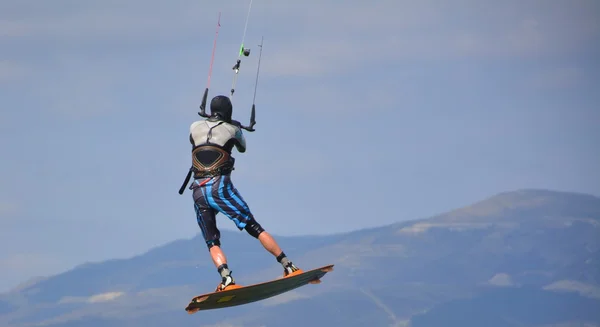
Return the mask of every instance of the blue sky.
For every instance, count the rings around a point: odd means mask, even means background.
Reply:
[[[599,105],[600,6],[597,1],[397,1],[306,1],[301,2],[254,0],[246,40],[253,54],[243,60],[234,101],[234,118],[248,122],[261,35],[265,40],[257,100],[257,132],[247,133],[248,153],[238,155],[233,180],[263,226],[274,233],[287,235],[331,233],[425,217],[473,202],[499,192],[523,188],[542,188],[600,194]],[[83,262],[135,255],[161,243],[198,234],[190,193],[176,194],[190,163],[188,133],[206,84],[217,14],[223,11],[210,95],[228,93],[249,1],[219,1],[219,6],[198,1],[57,1],[0,0],[0,185],[0,290],[5,290],[30,277],[61,272]],[[220,227],[233,230],[233,224],[220,217]],[[198,243],[199,259],[207,252]]]

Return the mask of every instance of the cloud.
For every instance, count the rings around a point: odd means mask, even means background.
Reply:
[[[487,282],[491,285],[498,286],[510,286],[514,285],[514,284],[510,275],[505,273],[499,273],[495,275]]]
[[[460,231],[478,229],[496,228],[500,227],[507,228],[514,228],[518,225],[514,223],[509,223],[471,222],[445,222],[443,223],[418,223],[405,227],[400,228],[397,232],[399,234],[418,234],[426,232],[433,228],[441,228],[446,229],[450,231]]]
[[[561,280],[550,284],[543,287],[544,290],[558,291],[569,292],[574,292],[578,293],[583,296],[600,299],[600,287],[595,285],[572,280]]]
[[[59,303],[63,304],[64,303],[97,303],[108,302],[113,301],[126,294],[123,292],[108,292],[104,293],[98,294],[87,297],[73,296],[66,296],[60,299]]]

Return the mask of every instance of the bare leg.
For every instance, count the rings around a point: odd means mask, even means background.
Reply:
[[[259,234],[258,238],[261,243],[265,249],[271,253],[275,257],[279,256],[282,252],[281,248],[279,246],[275,240],[268,232],[264,231],[263,232]]]
[[[273,237],[267,232],[263,231],[258,238],[261,243],[266,250],[276,257],[282,253],[281,249]],[[224,264],[227,264],[226,256],[220,247],[215,245],[210,248],[210,254],[214,264],[217,268]]]
[[[261,243],[266,250],[276,257],[277,261],[282,265],[285,271],[284,274],[286,275],[293,271],[295,271],[299,269],[294,265],[292,263],[287,257],[275,240],[268,232],[264,231],[259,234],[258,238]]]
[[[222,264],[227,264],[227,260],[225,255],[223,251],[221,250],[220,246],[215,245],[210,248],[210,254],[214,264],[218,269]]]
[[[217,290],[224,286],[222,285],[236,284],[231,276],[231,272],[228,267],[226,257],[224,253],[218,245],[215,245],[210,248],[210,254],[214,264],[217,268],[218,271],[222,278],[222,283],[218,286]]]

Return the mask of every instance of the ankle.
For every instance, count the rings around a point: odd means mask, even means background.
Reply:
[[[287,257],[283,251],[282,251],[276,258],[279,263],[284,267],[286,267],[290,262],[290,261]]]
[[[221,264],[217,269],[222,278],[224,278],[228,276],[230,276],[231,272],[229,269],[227,264]]]

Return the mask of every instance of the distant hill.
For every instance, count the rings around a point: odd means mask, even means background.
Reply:
[[[328,236],[279,237],[287,253],[304,269],[332,263],[337,267],[318,285],[310,285],[268,300],[244,306],[189,315],[183,309],[193,296],[214,289],[218,277],[200,237],[175,241],[132,258],[84,264],[64,273],[35,281],[0,296],[0,325],[9,327],[44,326],[58,327],[77,326],[141,326],[243,326],[304,326],[463,326],[562,326],[600,326],[600,277],[600,198],[588,195],[544,190],[521,190],[500,194],[434,217]],[[239,283],[248,284],[281,276],[281,268],[262,248],[259,243],[242,232],[223,231],[223,237],[234,275]]]

